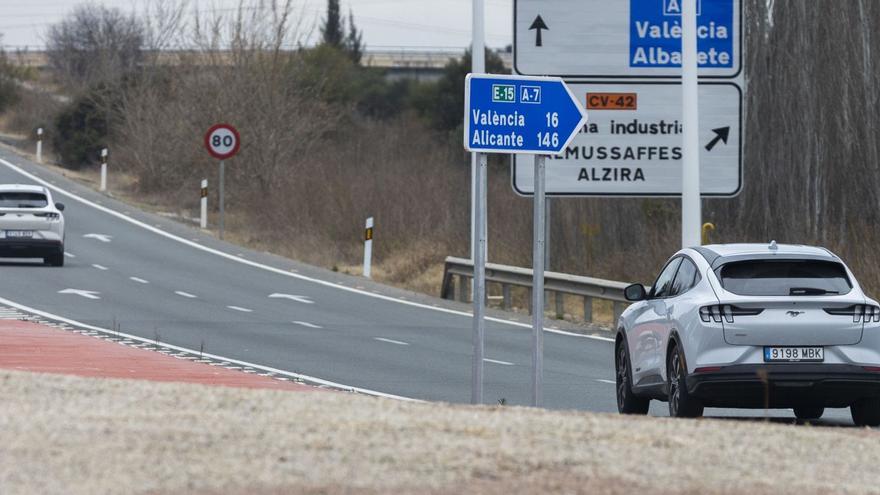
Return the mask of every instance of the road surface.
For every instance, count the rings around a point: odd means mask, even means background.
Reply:
[[[470,401],[472,334],[468,306],[403,291],[221,242],[195,229],[130,207],[64,178],[5,149],[0,149],[0,183],[40,183],[52,187],[55,200],[67,204],[66,267],[54,269],[29,260],[0,260],[0,298],[83,323],[212,354],[387,394],[434,401],[465,402]],[[616,412],[612,345],[610,339],[548,332],[545,338],[545,407]],[[486,324],[485,403],[528,404],[530,399],[531,329],[498,318]],[[709,409],[707,415],[763,416],[763,412]],[[828,413],[830,423],[848,423],[847,410]],[[665,416],[666,404],[654,403],[651,413]],[[790,410],[772,414],[791,418]]]

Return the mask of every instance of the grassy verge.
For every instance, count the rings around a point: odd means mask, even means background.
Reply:
[[[4,494],[35,493],[95,494],[110,493],[343,493],[568,493],[621,494],[630,493],[753,494],[876,493],[880,475],[865,464],[880,455],[879,433],[870,430],[781,425],[749,421],[677,420],[506,407],[478,407],[409,403],[336,393],[298,393],[71,377],[0,371],[0,382],[5,398],[0,404],[0,485]]]

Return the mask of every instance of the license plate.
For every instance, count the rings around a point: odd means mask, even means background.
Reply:
[[[7,238],[32,238],[34,233],[33,231],[8,230],[5,232]]]
[[[824,347],[764,347],[764,362],[824,362]]]

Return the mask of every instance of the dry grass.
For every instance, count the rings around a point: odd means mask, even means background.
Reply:
[[[765,494],[876,493],[880,475],[864,463],[880,455],[880,436],[873,430],[778,425],[748,421],[678,420],[502,407],[477,407],[406,403],[337,393],[307,394],[189,385],[91,379],[0,371],[4,399],[0,404],[0,485],[4,494],[203,493],[413,493],[565,493],[624,494],[628,493]]]

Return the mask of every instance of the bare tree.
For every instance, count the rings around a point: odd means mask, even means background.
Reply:
[[[143,23],[133,15],[126,15],[116,8],[108,8],[102,5],[85,4],[76,7],[72,13],[59,23],[50,27],[47,36],[47,50],[50,66],[65,82],[74,86],[88,86],[100,81],[114,80],[129,74],[137,69],[142,59],[142,50],[145,40]]]

